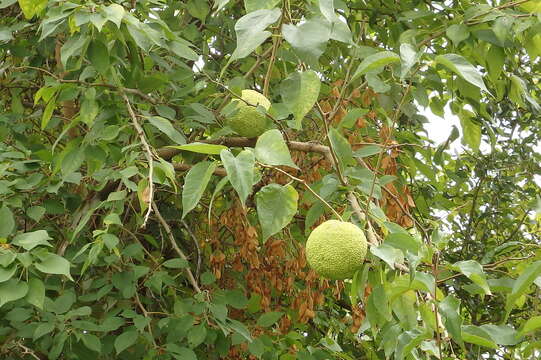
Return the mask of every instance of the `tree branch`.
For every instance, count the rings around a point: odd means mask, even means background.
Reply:
[[[129,100],[124,92],[121,92],[121,95],[125,102],[130,116],[133,124],[136,130],[142,144],[144,148],[148,164],[149,169],[148,180],[148,208],[143,221],[142,227],[145,227],[149,217],[152,210],[152,205],[154,196],[153,175],[153,158],[152,151],[148,143],[143,129],[139,123],[136,115],[132,108]]]
[[[170,243],[173,248],[177,253],[179,257],[187,261],[189,260],[184,253],[179,247],[175,240],[174,236],[170,227],[161,214],[156,204],[152,202],[151,205],[154,210],[156,216],[163,227],[169,239]],[[199,287],[195,278],[189,266],[185,270],[185,271],[189,281],[194,289],[197,293],[201,293],[203,291]]]

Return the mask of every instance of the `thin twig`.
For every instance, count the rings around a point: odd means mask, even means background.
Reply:
[[[281,169],[274,166],[258,163],[259,165],[263,167],[272,169],[277,171],[287,176],[291,179],[300,183],[319,200],[331,210],[336,217],[342,221],[343,221],[343,219],[339,213],[326,201],[315,191],[309,186],[305,180],[296,177]]]
[[[397,196],[384,186],[380,187],[391,197],[400,208],[404,214],[405,214],[416,224],[419,229],[423,234],[424,239],[429,239],[428,235],[425,229],[424,228],[404,207]]]
[[[437,300],[437,294],[438,284],[435,280],[434,287],[433,299],[434,303],[434,311],[436,323],[436,340],[438,345],[439,353],[439,358],[442,359],[442,351],[441,336],[439,326],[439,314]],[[437,252],[433,255],[432,270],[434,279],[437,279],[438,271],[439,253]]]
[[[37,356],[33,350],[27,347],[20,342],[16,342],[17,346],[21,348],[24,352],[20,355],[29,355],[35,359],[40,360],[41,360],[41,358]]]
[[[247,101],[243,98],[234,92],[224,84],[219,81],[214,79],[208,74],[201,69],[198,68],[201,74],[203,74],[208,80],[222,88],[228,93],[229,98],[233,97],[234,98],[245,103],[247,105],[256,108],[257,105],[252,104]],[[269,119],[278,127],[285,137],[286,141],[289,141],[289,138],[283,126],[280,122],[267,112],[265,112],[265,116]]]
[[[170,227],[161,214],[156,204],[152,203],[153,210],[156,216],[163,227],[170,241],[170,243],[173,248],[177,253],[179,257],[187,261],[189,260],[184,253],[179,247],[175,240],[174,236]],[[195,278],[190,268],[186,266],[185,271],[189,281],[194,289],[197,293],[201,293],[203,291],[199,287]]]
[[[412,85],[411,86],[411,82],[406,89],[396,110],[393,116],[391,125],[389,129],[389,133],[383,145],[383,148],[387,148],[388,143],[389,143],[392,136],[392,133],[403,105],[407,96]],[[367,198],[365,210],[366,214],[368,217],[369,205],[373,196],[374,191],[377,178],[376,173],[378,172],[383,156],[384,152],[382,148],[379,154],[374,171],[374,178],[372,182],[368,198]]]
[[[147,325],[148,330],[153,343],[155,348],[157,348],[158,347],[155,340],[152,329],[151,320],[151,316],[150,318],[149,313],[145,308],[141,302],[138,293],[138,291],[135,291],[135,299],[136,303],[140,309],[142,311],[145,318],[149,319],[149,323]]]
[[[125,102],[133,124],[136,130],[141,142],[144,147],[149,169],[148,180],[148,187],[149,191],[148,196],[148,208],[146,213],[144,219],[143,223],[141,227],[145,227],[150,215],[154,198],[153,173],[153,158],[152,151],[148,143],[143,129],[139,123],[136,115],[134,111],[128,98],[124,92],[120,92]]]
[[[198,240],[185,221],[186,220],[181,220],[181,222],[192,239],[195,245],[197,252],[197,262],[195,278],[199,279],[200,270],[201,266],[201,251]]]
[[[506,238],[505,242],[508,242],[512,240],[518,232],[523,224],[524,224],[525,220],[530,212],[526,211],[525,212],[523,216],[515,228],[511,233],[507,239]]]
[[[74,79],[64,79],[48,71],[48,70],[37,67],[29,66],[21,66],[13,68],[16,70],[30,69],[40,71],[52,77],[57,81],[61,83],[73,83],[89,87],[104,87],[136,95],[144,99],[153,104],[157,104],[158,101],[138,89],[128,88],[121,87],[110,84],[104,83],[91,83]]]
[[[252,75],[255,71],[261,64],[266,57],[272,52],[273,47],[272,46],[267,49],[258,57],[256,61],[252,66],[245,74],[242,78],[246,79]],[[231,94],[227,94],[220,105],[217,110],[219,112],[228,103],[231,98]],[[200,71],[203,73],[201,68]]]
[[[281,38],[279,37],[274,37],[273,40],[272,51],[269,63],[266,74],[264,79],[263,94],[266,97],[268,97],[268,93],[270,80],[272,73],[272,69],[274,65],[276,57],[276,53],[281,42]],[[279,33],[281,28],[284,17],[282,16],[281,15],[279,23],[277,28]]]
[[[473,222],[474,217],[476,209],[476,205],[481,187],[485,178],[485,174],[483,174],[480,178],[476,186],[473,196],[473,198],[470,212],[469,213],[469,218],[467,226],[465,232],[465,234],[467,237],[466,249],[469,249],[469,246],[472,239],[472,234],[471,234]]]
[[[513,261],[519,261],[528,259],[533,257],[535,255],[527,255],[529,256],[519,257],[511,257],[502,259],[493,263],[483,265],[483,268],[490,270],[493,269],[506,262]]]

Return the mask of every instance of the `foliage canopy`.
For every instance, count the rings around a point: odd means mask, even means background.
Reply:
[[[5,359],[360,359],[537,359],[541,350],[541,200],[539,187],[541,126],[541,1],[241,0],[109,0],[0,0],[0,358]],[[303,247],[313,227],[329,219],[342,219],[359,225],[371,245],[366,263],[349,281],[322,280],[307,265]],[[270,129],[256,139],[237,137],[226,124],[231,107],[246,89],[262,92],[273,106],[256,108],[269,120]],[[435,144],[425,130],[425,109],[440,116],[459,118],[445,142]]]

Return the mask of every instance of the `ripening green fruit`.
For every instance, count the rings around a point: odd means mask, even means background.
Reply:
[[[355,271],[361,267],[365,258],[367,250],[367,240],[362,230],[352,223],[335,220],[328,220],[314,229],[308,238],[306,245],[306,257],[309,264],[320,276],[335,280],[340,280],[350,278],[354,275]]]
[[[260,136],[268,127],[267,119],[265,115],[257,110],[258,104],[267,110],[270,108],[271,104],[267,98],[258,92],[253,90],[243,90],[241,96],[244,101],[237,99],[231,100],[237,104],[237,111],[228,121],[229,126],[238,134],[242,136],[251,138]]]

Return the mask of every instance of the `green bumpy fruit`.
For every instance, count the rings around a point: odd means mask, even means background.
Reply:
[[[233,100],[233,102],[237,103],[237,111],[228,121],[229,126],[238,134],[242,136],[251,138],[260,136],[268,127],[267,119],[265,115],[257,110],[258,104],[267,110],[270,108],[271,104],[265,96],[254,90],[243,90],[241,96],[244,101],[237,99]]]
[[[309,264],[320,276],[335,280],[340,280],[350,278],[354,275],[355,271],[359,269],[363,263],[367,252],[367,240],[362,230],[352,223],[334,220],[328,220],[314,229],[308,238],[306,245],[306,257]]]

